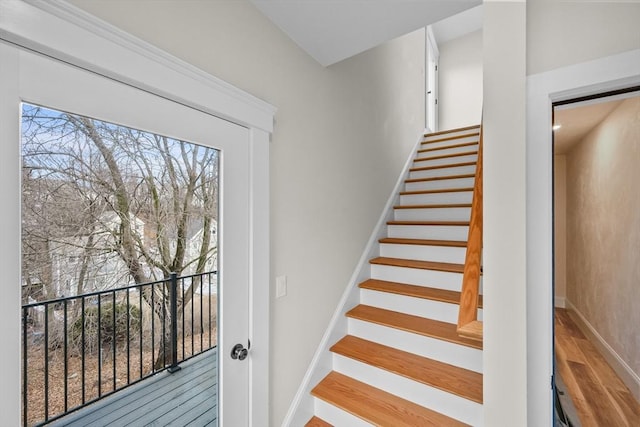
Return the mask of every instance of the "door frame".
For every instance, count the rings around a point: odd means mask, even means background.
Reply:
[[[527,340],[528,353],[527,370],[528,406],[527,410],[529,425],[552,425],[553,413],[552,379],[553,371],[553,310],[554,306],[553,283],[553,169],[552,120],[552,103],[624,88],[640,84],[640,49],[618,54],[529,76],[527,80],[526,200],[527,278]]]
[[[269,417],[269,260],[269,144],[276,108],[265,102],[123,31],[118,29],[67,3],[32,0],[9,0],[0,2],[0,40],[68,63],[242,126],[249,130],[249,265],[249,339],[251,343],[251,357],[247,359],[251,378],[249,389],[249,426],[261,426]],[[9,393],[0,400],[0,412],[5,420],[14,420],[17,426],[20,421],[20,364],[19,351],[0,352],[0,360],[7,369],[5,387]],[[19,318],[20,292],[19,286],[6,286],[0,299],[0,313],[8,319],[16,318],[15,322],[1,322],[0,341],[10,349],[18,350],[20,346]],[[19,200],[19,163],[12,160],[19,158],[19,144],[5,144],[3,154],[10,160],[3,166],[1,187],[5,200]],[[16,272],[15,277],[8,277],[7,283],[21,283],[15,266],[19,264],[19,230],[7,230],[3,240],[3,255],[0,259],[0,267],[3,271]],[[19,124],[0,121],[0,141],[14,141],[19,135]],[[20,206],[4,206],[0,212],[6,224],[19,224]],[[18,69],[0,64],[0,79],[18,79]],[[2,111],[3,103],[0,107],[0,118],[15,115],[15,111]],[[8,92],[15,89],[3,87]]]

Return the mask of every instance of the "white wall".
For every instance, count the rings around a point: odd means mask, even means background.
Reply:
[[[522,1],[507,2],[487,0],[484,4],[484,56],[483,60],[484,104],[484,253],[484,357],[484,426],[527,426],[527,322],[526,299],[526,154],[525,150],[526,58],[526,4]]]
[[[269,425],[280,425],[367,241],[403,165],[424,126],[424,31],[420,30],[327,68],[322,67],[296,45],[247,1],[155,1],[115,2],[107,0],[72,0],[75,4],[127,31],[276,106],[278,110],[271,147],[271,286],[273,290],[275,276],[288,276],[288,296],[271,302],[271,413]]]
[[[534,74],[638,48],[640,44],[640,3],[636,1],[611,0],[605,1],[568,1],[546,0],[527,0],[527,74]]]
[[[439,108],[439,129],[443,130],[472,125],[479,124],[482,116],[483,90],[483,49],[482,30],[471,33],[439,45],[439,94],[438,98]]]

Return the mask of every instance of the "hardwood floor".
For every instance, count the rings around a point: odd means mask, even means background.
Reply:
[[[633,427],[640,426],[640,405],[628,389],[601,355],[593,344],[585,337],[572,318],[572,312],[565,309],[555,308],[555,343],[556,365],[557,371],[566,385],[567,389],[583,427]]]

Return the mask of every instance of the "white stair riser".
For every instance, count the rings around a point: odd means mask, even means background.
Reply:
[[[472,155],[442,158],[427,160],[421,160],[417,159],[413,162],[414,167],[426,167],[433,166],[446,165],[454,163],[469,162],[473,161],[474,163],[477,159],[477,154]],[[426,157],[432,157],[431,155]]]
[[[424,407],[431,408],[437,412],[471,425],[478,426],[482,424],[482,405],[455,395],[370,365],[334,353],[333,360],[334,370],[377,388]]]
[[[356,319],[348,318],[348,334],[401,350],[477,372],[482,373],[482,350],[468,347],[434,338],[428,337],[413,333]]]
[[[466,247],[455,247],[439,246],[417,245],[389,244],[380,244],[380,256],[385,257],[429,261],[455,263],[464,263],[466,252]]]
[[[472,136],[461,138],[445,140],[446,141],[430,142],[430,141],[447,138],[459,135],[466,134],[470,134],[478,131],[472,130],[470,131],[462,132],[453,134],[441,135],[432,137],[428,137],[424,140],[428,143],[422,143],[419,149],[426,149],[444,147],[456,144],[471,142],[479,142],[479,136]]]
[[[466,241],[468,237],[468,226],[448,226],[426,225],[388,225],[388,236],[396,238],[428,239],[437,240],[443,240]]]
[[[465,166],[459,166],[443,168],[431,169],[426,170],[410,171],[409,175],[409,179],[413,179],[430,178],[435,177],[452,175],[469,174],[474,174],[476,166],[474,165],[469,165]]]
[[[443,155],[455,154],[478,150],[478,144],[476,143],[473,145],[467,145],[459,147],[446,148],[446,147],[456,145],[461,143],[456,142],[442,147],[435,150],[429,151],[425,151],[419,152],[423,149],[428,149],[430,150],[437,147],[422,146],[416,154],[417,158],[429,157]]]
[[[462,273],[455,273],[393,266],[372,264],[371,267],[371,277],[375,279],[424,286],[441,289],[451,290],[461,292],[462,277]]]
[[[458,192],[434,193],[400,195],[400,205],[405,206],[412,205],[429,204],[472,203],[473,193],[472,191],[460,191]]]
[[[363,304],[389,310],[417,316],[424,317],[449,323],[458,323],[459,305],[452,303],[437,301],[409,296],[367,289],[360,289],[360,303]],[[478,309],[477,315],[479,320],[483,321],[483,309]]]
[[[427,208],[417,209],[413,208],[411,209],[395,209],[394,216],[395,220],[402,221],[453,221],[469,221],[470,217],[471,208]]]
[[[474,188],[474,178],[459,178],[457,179],[448,179],[428,181],[411,182],[405,183],[405,191],[423,191],[440,189],[463,188]]]
[[[321,399],[314,397],[314,414],[318,417],[334,426],[366,427],[372,427],[373,425],[339,408],[328,403]]]
[[[363,304],[389,310],[417,316],[425,317],[449,323],[457,323],[459,309],[459,305],[425,299],[365,289],[360,289],[360,303]]]

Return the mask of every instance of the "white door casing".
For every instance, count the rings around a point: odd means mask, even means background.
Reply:
[[[552,103],[560,101],[640,85],[640,49],[638,49],[533,75],[527,76],[527,189],[527,344],[530,356],[527,363],[528,415],[529,426],[550,425],[553,417],[553,397],[550,385],[553,372],[553,242],[552,238],[553,228],[553,190]]]
[[[0,1],[0,40],[0,70],[0,137],[4,150],[1,159],[3,208],[2,219],[1,266],[9,283],[20,283],[19,258],[19,227],[20,215],[19,104],[21,100],[198,143],[221,149],[220,263],[221,283],[236,285],[234,294],[220,290],[222,336],[219,341],[221,404],[219,416],[222,425],[263,425],[268,418],[268,306],[269,302],[268,255],[268,146],[275,108],[105,24],[64,3],[53,5],[35,1],[37,8],[20,0]],[[17,286],[6,286],[0,308],[0,337],[7,350],[0,356],[10,372],[2,378],[5,391],[0,406],[3,420],[18,425],[20,417],[20,327],[19,318],[20,290]],[[245,362],[232,361],[228,356],[235,343],[246,345],[250,339],[252,352]],[[34,50],[75,65],[70,65],[32,53],[15,45]],[[109,77],[101,77],[87,69]],[[82,44],[72,42],[83,39]]]

